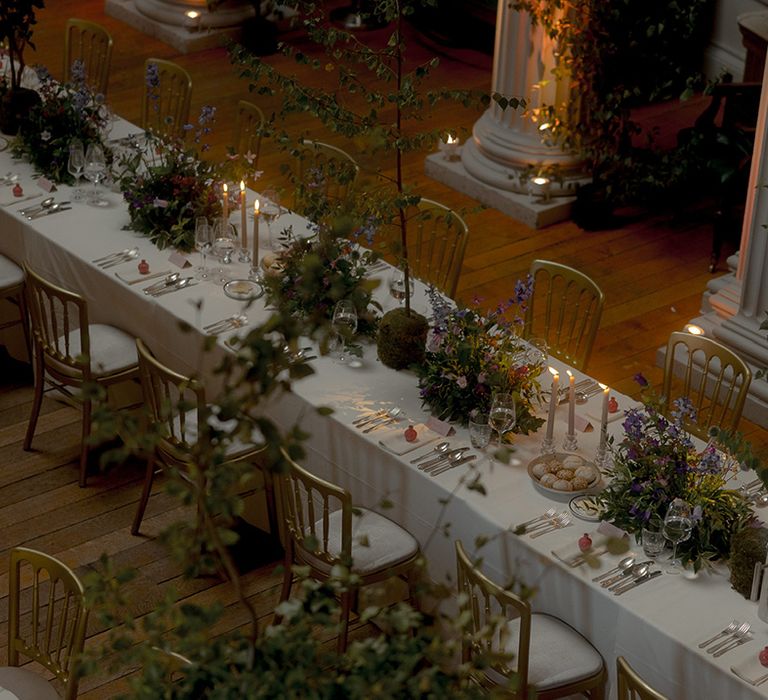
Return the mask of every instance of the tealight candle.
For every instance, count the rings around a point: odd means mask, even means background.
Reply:
[[[554,427],[555,413],[558,401],[559,385],[559,374],[556,369],[550,366],[549,371],[553,376],[551,388],[550,403],[548,416],[548,420],[546,436],[546,441],[552,441]]]
[[[542,197],[545,201],[549,199],[550,183],[550,179],[543,176],[537,176],[530,179],[528,186],[531,197],[537,196]]]
[[[185,25],[190,31],[194,31],[199,29],[201,16],[199,12],[194,10],[190,10],[185,13]]]
[[[444,159],[451,161],[458,159],[459,139],[455,137],[450,134],[448,134],[445,140],[440,140],[440,149],[443,153]]]
[[[567,373],[569,378],[569,396],[568,394],[569,401],[568,424],[568,435],[574,435],[575,417],[575,378],[571,371],[567,369]]]
[[[229,210],[228,191],[228,187],[227,183],[223,183],[222,187],[223,191],[223,219],[226,221],[229,217]]]
[[[253,248],[252,263],[255,268],[258,264],[259,242],[259,226],[260,204],[259,200],[257,198],[254,203],[253,235]]]
[[[240,184],[240,199],[241,221],[241,245],[244,251],[248,249],[248,235],[247,224],[246,207],[247,205],[245,183],[241,179]]]

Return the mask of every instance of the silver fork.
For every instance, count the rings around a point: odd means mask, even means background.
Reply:
[[[744,644],[751,640],[750,633],[750,625],[744,623],[742,627],[746,626],[746,630],[738,633],[734,635],[735,639],[729,644],[718,650],[717,652],[713,653],[713,657],[719,657]]]
[[[515,530],[522,528],[527,528],[537,522],[547,519],[552,518],[557,513],[556,508],[550,507],[542,514],[520,524],[514,527]]]
[[[553,522],[551,527],[536,531],[535,533],[531,535],[531,539],[541,536],[562,528],[569,526],[571,522],[571,518],[569,514],[561,513]]]
[[[526,528],[526,535],[536,531],[550,526],[554,524],[558,518],[563,516],[567,514],[566,510],[558,514],[556,510],[553,514]]]
[[[729,635],[736,631],[736,630],[740,624],[739,621],[734,619],[728,626],[712,637],[704,642],[698,644],[698,648],[704,648],[708,646],[719,639],[724,636]]]
[[[750,624],[745,622],[741,624],[735,632],[729,635],[722,641],[706,650],[709,654],[718,655],[721,650],[727,647],[741,637],[747,634],[751,628]]]

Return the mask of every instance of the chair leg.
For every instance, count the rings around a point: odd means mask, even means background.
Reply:
[[[30,363],[32,362],[32,345],[30,331],[29,316],[26,304],[25,294],[22,292],[18,298],[18,303],[21,322],[25,340],[25,344]]]
[[[30,418],[23,445],[23,449],[28,452],[31,448],[32,440],[34,435],[41,407],[44,389],[45,377],[45,371],[42,358],[42,350],[36,348],[33,360],[34,370],[34,383],[35,381],[33,404]]]
[[[349,623],[352,607],[355,598],[356,590],[348,590],[341,594],[341,612],[340,629],[337,641],[337,651],[340,655],[345,652],[347,647],[348,641]]]
[[[88,457],[90,449],[89,440],[91,429],[92,403],[89,399],[83,402],[82,411],[81,449],[80,460],[79,486],[82,488],[86,486],[87,471],[88,465]]]
[[[155,459],[154,455],[150,455],[147,460],[145,476],[142,492],[140,499],[131,529],[131,535],[138,535],[140,527],[149,498],[154,480],[155,466]]]
[[[293,581],[292,563],[293,555],[292,548],[289,537],[285,547],[285,555],[283,564],[284,568],[282,585],[279,604],[289,599]],[[274,613],[272,625],[279,625],[282,620],[282,616]]]

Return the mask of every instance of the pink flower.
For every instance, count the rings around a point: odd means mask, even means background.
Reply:
[[[486,383],[487,377],[486,372],[482,372],[478,374],[477,378],[477,382],[482,384]]]
[[[456,379],[456,384],[460,387],[458,388],[464,389],[466,388],[468,384],[467,380],[465,376],[461,376]]]

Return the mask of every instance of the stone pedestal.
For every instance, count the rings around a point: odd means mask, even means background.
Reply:
[[[709,284],[704,296],[702,315],[691,322],[703,327],[705,332],[733,350],[748,362],[753,372],[768,367],[768,331],[759,329],[768,311],[768,238],[764,227],[768,219],[768,191],[765,186],[768,176],[768,92],[765,88],[767,74],[763,73],[763,86],[756,135],[739,256],[729,259],[730,273]],[[768,381],[753,378],[744,414],[746,418],[764,427],[768,427]]]
[[[499,0],[491,92],[507,97],[523,97],[527,103],[526,109],[502,109],[494,102],[474,125],[472,137],[462,148],[460,164],[443,165],[438,155],[427,159],[426,173],[461,191],[530,225],[538,227],[568,218],[577,185],[587,180],[577,158],[553,144],[553,127],[542,115],[541,108],[548,106],[570,111],[569,80],[552,75],[557,61],[557,47],[541,26],[533,26],[529,14],[513,11],[504,0]],[[542,196],[533,178],[539,175],[546,177],[546,193]],[[547,177],[556,168],[558,178]]]
[[[105,0],[105,12],[144,33],[165,42],[184,54],[221,45],[226,37],[238,42],[241,37],[240,24],[256,15],[254,6],[246,0],[230,0],[213,12],[208,11],[205,0]],[[189,18],[188,12],[199,12],[197,17]]]

